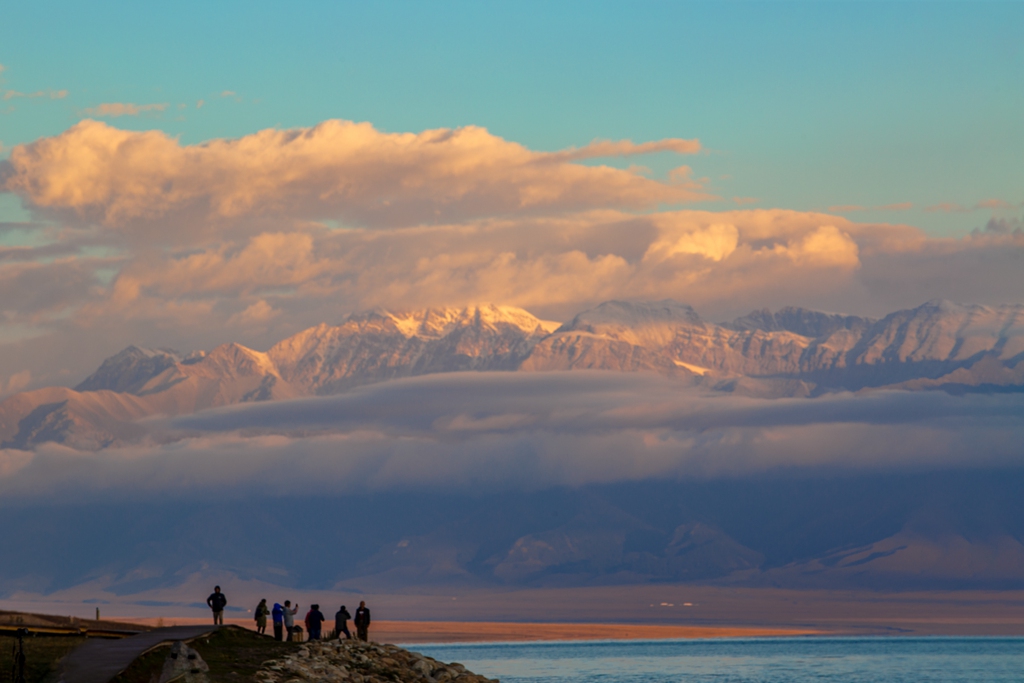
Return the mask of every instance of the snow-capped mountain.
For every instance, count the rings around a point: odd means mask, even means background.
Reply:
[[[489,305],[462,309],[433,309],[404,313],[376,311],[349,316],[340,326],[318,325],[274,345],[267,354],[284,379],[312,394],[335,393],[356,385],[413,375],[470,370],[516,370],[535,345],[559,324],[542,321],[520,308]]]
[[[338,393],[356,386],[403,377],[457,371],[564,371],[584,369],[626,372],[650,371],[719,391],[739,391],[765,396],[806,395],[834,390],[873,387],[967,391],[1024,389],[1024,305],[984,306],[935,301],[876,320],[793,308],[757,311],[728,323],[705,322],[690,306],[669,300],[654,302],[610,301],[581,313],[565,324],[540,320],[522,309],[491,305],[406,312],[372,311],[350,315],[339,326],[319,325],[299,333],[262,352],[232,343],[186,355],[170,350],[129,347],[104,361],[97,371],[73,389],[50,388],[20,393],[0,403],[0,445],[26,449],[50,440],[81,448],[97,448],[132,440],[141,432],[135,420],[152,415],[174,416],[232,404]]]

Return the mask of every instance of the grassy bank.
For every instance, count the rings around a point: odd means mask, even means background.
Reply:
[[[24,638],[24,650],[26,658],[25,683],[54,683],[57,679],[57,666],[61,658],[86,640],[85,636],[45,635],[30,635]],[[4,634],[0,636],[0,681],[12,681],[13,649],[18,640],[15,636]]]
[[[200,655],[209,667],[208,678],[213,682],[238,683],[252,681],[255,673],[265,661],[276,658],[297,650],[300,644],[295,643],[279,642],[270,637],[238,628],[224,628],[208,636],[196,639],[189,643]],[[154,674],[158,678],[168,654],[170,642],[136,659],[126,671],[113,679],[112,683],[150,683]]]

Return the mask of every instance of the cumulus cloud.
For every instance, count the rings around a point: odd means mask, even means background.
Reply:
[[[707,198],[699,184],[686,178],[666,183],[625,170],[572,163],[573,158],[694,149],[697,142],[670,139],[644,144],[603,142],[562,153],[535,152],[474,126],[399,134],[382,133],[367,123],[331,120],[308,129],[267,130],[235,140],[215,140],[199,145],[183,145],[159,131],[131,132],[86,119],[62,134],[11,149],[5,186],[35,208],[111,227],[138,227],[164,218],[181,221],[170,234],[149,234],[150,238],[196,237],[196,226],[255,217],[330,218],[370,226],[415,225],[484,216],[554,212],[611,206],[644,208]],[[109,105],[109,114],[129,113],[128,105]]]
[[[895,392],[770,401],[727,396],[712,397],[655,376],[587,372],[538,374],[474,373],[422,377],[366,387],[342,396],[238,406],[151,425],[162,443],[86,454],[47,444],[34,452],[0,451],[0,492],[6,500],[37,496],[124,497],[178,494],[242,495],[255,490],[275,494],[445,488],[450,491],[516,490],[650,479],[733,477],[773,471],[847,471],[986,467],[1024,464],[1019,446],[1024,429],[1019,419],[1024,397],[1012,395],[955,397],[942,393]]]
[[[114,118],[124,116],[137,116],[149,112],[161,112],[167,110],[168,103],[158,103],[139,105],[131,103],[104,103],[82,111],[90,116]]]
[[[720,303],[755,292],[791,303],[796,295],[809,290],[822,297],[850,285],[860,265],[860,253],[897,240],[895,230],[838,222],[835,217],[787,212],[677,212],[640,216],[610,210],[551,218],[493,221],[392,231],[308,229],[304,231],[270,232],[204,249],[190,249],[164,258],[140,257],[120,270],[105,299],[89,310],[89,316],[167,316],[166,301],[233,301],[230,317],[261,300],[281,311],[320,309],[322,319],[306,318],[307,325],[337,319],[347,310],[384,306],[393,309],[492,302],[520,306],[544,315],[570,316],[587,305],[611,298],[682,299],[712,316]]]

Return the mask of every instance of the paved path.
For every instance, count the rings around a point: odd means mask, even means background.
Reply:
[[[60,680],[64,683],[106,683],[123,671],[138,657],[162,643],[183,640],[190,640],[215,631],[218,627],[211,625],[201,626],[180,626],[160,628],[119,640],[93,639],[88,640],[69,654],[62,665]]]

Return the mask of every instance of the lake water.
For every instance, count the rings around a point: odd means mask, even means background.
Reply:
[[[408,648],[446,662],[459,661],[472,671],[508,683],[666,683],[703,682],[726,683],[778,683],[794,681],[859,683],[942,682],[1024,682],[1024,638],[963,638],[927,637],[829,638],[825,637],[742,639],[459,644],[451,645],[412,645]]]

